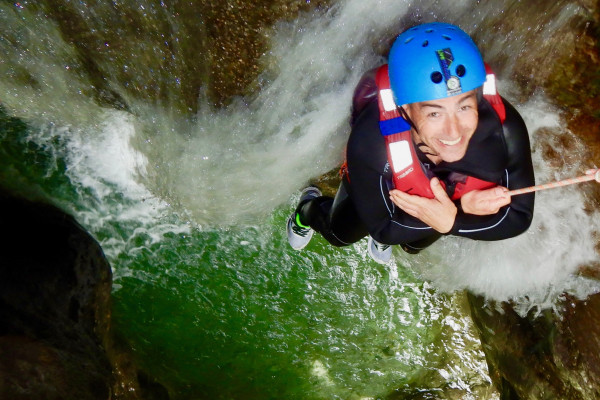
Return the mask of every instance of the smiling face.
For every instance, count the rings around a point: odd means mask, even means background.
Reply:
[[[403,107],[414,125],[412,132],[414,141],[418,144],[422,143],[426,145],[426,149],[421,148],[435,164],[442,161],[451,162],[458,161],[464,157],[470,140],[474,133],[478,123],[477,98],[476,89],[462,94],[442,99],[409,104]]]

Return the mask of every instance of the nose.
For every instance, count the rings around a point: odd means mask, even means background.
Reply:
[[[458,115],[456,113],[452,113],[451,115],[450,113],[448,120],[447,133],[450,137],[454,139],[459,137],[460,135],[460,130],[459,126],[460,126]]]

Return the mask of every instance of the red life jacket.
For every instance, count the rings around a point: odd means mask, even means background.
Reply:
[[[389,81],[387,64],[378,68],[375,79],[378,90],[378,100],[380,119],[379,123],[381,132],[385,139],[389,164],[392,169],[394,187],[407,193],[429,198],[434,198],[429,181],[433,177],[433,173],[427,171],[418,159],[410,132],[411,126],[400,114],[394,100]],[[487,64],[485,64],[487,76],[483,89],[483,96],[492,106],[503,124],[506,117],[505,107],[500,96],[497,92],[495,82],[495,76]],[[467,175],[462,181],[456,181],[452,200],[457,200],[469,191],[488,189],[498,185],[495,183],[486,181]]]

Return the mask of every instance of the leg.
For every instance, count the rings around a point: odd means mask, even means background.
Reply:
[[[330,197],[322,196],[299,204],[296,211],[302,224],[308,225],[313,229],[318,232],[331,244],[339,247],[348,245],[356,242],[366,236],[368,232],[359,218],[352,201],[348,195],[343,181],[334,199]]]

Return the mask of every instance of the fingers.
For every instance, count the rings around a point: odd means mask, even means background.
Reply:
[[[586,171],[586,175],[594,175],[594,179],[598,182],[600,183],[600,169],[591,169]]]
[[[497,213],[501,208],[511,203],[511,197],[508,193],[508,189],[503,187],[496,187],[485,190],[476,190],[466,193],[461,199],[461,204],[463,211],[468,214],[479,215],[489,215]]]
[[[421,198],[417,196],[410,195],[401,191],[395,189],[390,191],[390,197],[394,204],[410,215],[412,216],[416,216],[418,208],[418,203]]]
[[[430,186],[435,197],[438,201],[443,202],[451,201],[448,196],[444,188],[440,183],[439,179],[437,177],[433,177],[430,182]]]
[[[494,188],[493,187],[493,192],[496,196],[505,198],[506,197],[510,197],[509,193],[508,195],[509,190],[505,187],[498,186]]]
[[[440,233],[445,233],[449,232],[454,224],[457,211],[455,204],[451,201],[438,179],[434,178],[430,184],[435,198],[433,199],[412,195],[396,190],[390,191],[390,197],[395,204],[406,213],[420,220]]]
[[[490,214],[494,214],[498,212],[501,208],[507,205],[511,202],[511,197],[509,196],[505,196],[507,197],[499,197],[495,199],[489,200],[489,208],[488,210]]]

